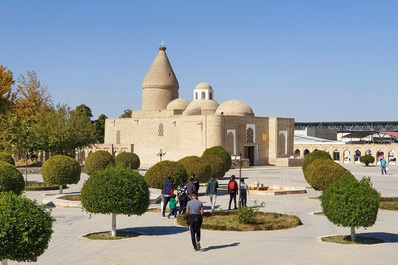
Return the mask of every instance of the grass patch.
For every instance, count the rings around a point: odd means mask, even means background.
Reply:
[[[159,208],[150,208],[149,210],[148,208],[146,212],[161,212],[161,209]]]
[[[398,211],[398,197],[382,197],[380,203],[379,208],[385,210],[389,210]]]
[[[50,184],[43,182],[28,182],[26,185],[24,190],[27,191],[35,191],[52,190],[59,190],[59,185]],[[67,185],[63,185],[63,189],[66,189],[67,187]]]
[[[116,237],[112,237],[110,231],[105,231],[107,232],[102,232],[92,233],[82,236],[84,237],[93,240],[116,240],[128,238],[131,238],[139,236],[140,234],[133,231],[117,231],[116,233]]]
[[[313,215],[324,216],[325,216],[325,213],[323,212],[314,212]]]
[[[356,242],[351,241],[351,236],[338,235],[336,236],[323,237],[322,240],[323,242],[327,242],[341,244],[357,244],[370,245],[375,244],[384,243],[384,241],[380,239],[370,237],[360,236],[356,236]]]
[[[249,231],[272,230],[276,230],[293,228],[302,225],[301,220],[297,216],[287,215],[276,213],[270,213],[258,212],[254,221],[248,224],[244,224],[240,223],[237,217],[237,211],[216,211],[214,212],[205,212],[203,219],[202,228],[212,230],[235,231]],[[185,214],[180,216],[178,216],[177,223],[183,226],[188,227]]]
[[[318,197],[308,197],[308,199],[313,199],[320,200],[320,198]]]

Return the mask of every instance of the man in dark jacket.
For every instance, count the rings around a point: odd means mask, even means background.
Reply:
[[[193,194],[197,194],[197,189],[195,183],[194,185],[195,178],[191,177],[190,182],[186,185],[188,197],[189,202],[191,199],[192,201],[192,196]]]
[[[214,174],[208,182],[207,181],[206,196],[210,196],[211,208],[212,211],[214,211],[216,205],[217,191],[218,186],[218,182],[215,178],[215,176]]]
[[[197,180],[196,175],[197,174],[193,173],[191,174],[191,178],[194,178],[193,184],[194,183],[196,187],[196,191],[198,192],[196,192],[198,195],[200,186],[198,179]]]
[[[170,200],[171,196],[173,193],[173,189],[172,185],[171,176],[168,176],[167,179],[168,180],[164,182],[162,191],[163,203],[162,216],[165,217],[165,212],[167,205]]]
[[[238,192],[238,185],[236,181],[235,180],[235,175],[232,175],[231,178],[228,183],[228,192],[230,195],[229,208],[227,209],[231,210],[231,203],[233,199],[234,201],[234,209],[237,209],[236,200],[236,196]]]

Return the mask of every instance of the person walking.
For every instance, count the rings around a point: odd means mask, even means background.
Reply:
[[[386,161],[383,156],[381,159],[381,169],[382,175],[385,174],[387,174],[386,165]]]
[[[198,200],[198,196],[195,192],[193,195],[192,193],[192,200],[188,202],[187,206],[186,213],[188,217],[188,223],[190,228],[192,244],[195,251],[199,251],[201,248],[200,242],[201,238],[201,231],[200,231],[202,223],[202,217],[204,213],[203,207],[203,203],[202,202]]]
[[[170,200],[172,193],[173,195],[173,190],[172,185],[171,176],[168,176],[166,181],[164,182],[162,192],[163,203],[162,216],[165,217],[165,212],[167,205]]]
[[[192,200],[192,196],[195,192],[197,195],[197,189],[195,183],[194,185],[195,178],[193,177],[191,177],[190,182],[186,184],[187,191],[188,197],[188,201]]]
[[[194,180],[193,182],[195,185],[196,189],[196,193],[199,194],[199,190],[200,186],[198,179],[197,180],[196,175],[197,174],[193,173],[191,174],[191,178],[195,179]]]
[[[211,211],[214,211],[216,205],[217,191],[218,186],[218,182],[215,178],[215,175],[212,175],[210,180],[207,182],[206,195],[206,196],[210,196],[211,207]]]
[[[247,207],[247,194],[251,195],[250,194],[250,192],[248,186],[245,182],[244,178],[242,178],[241,181],[241,190],[240,188],[241,196],[241,206],[243,207]]]
[[[172,194],[171,197],[169,205],[170,205],[170,214],[169,212],[168,217],[169,219],[171,215],[174,215],[175,218],[177,218],[177,209],[176,204],[177,206],[178,202],[175,198],[176,198],[176,195],[174,194]]]
[[[188,202],[188,195],[187,191],[186,182],[187,181],[183,180],[177,190],[178,199],[180,206],[179,215],[185,213],[187,204]]]
[[[228,183],[228,192],[230,195],[229,206],[228,210],[231,210],[231,205],[232,199],[234,202],[234,209],[237,209],[236,202],[236,197],[238,190],[238,186],[236,181],[235,180],[235,175],[232,175],[231,178]]]

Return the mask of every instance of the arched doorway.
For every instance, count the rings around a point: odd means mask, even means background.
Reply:
[[[307,149],[305,149],[303,154],[304,156],[304,158],[311,152]]]
[[[298,149],[296,149],[294,153],[296,157],[300,157],[300,150]]]
[[[337,150],[334,150],[333,155],[333,160],[335,160],[337,162],[341,161],[340,160],[340,154],[339,150],[335,149]]]
[[[351,158],[350,153],[350,151],[349,150],[345,150],[343,153],[344,163],[350,163]]]
[[[382,150],[378,150],[376,154],[377,162],[377,164],[380,164],[380,162],[382,159],[383,157],[384,159],[384,152]]]
[[[226,143],[226,149],[230,154],[237,155],[235,154],[234,145],[234,136],[232,132],[230,132],[227,134]]]
[[[356,149],[354,158],[355,160],[353,161],[357,164],[360,164],[360,161],[361,153],[358,149],[357,151]]]
[[[395,151],[391,150],[388,155],[388,160],[390,165],[396,165],[396,155]]]

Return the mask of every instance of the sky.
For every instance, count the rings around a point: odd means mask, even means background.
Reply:
[[[111,118],[118,118],[125,109],[141,110],[142,82],[158,52],[159,45],[163,40],[167,48],[167,54],[180,85],[179,96],[192,101],[192,91],[199,82],[207,82],[213,87],[215,100],[220,104],[228,100],[237,99],[245,102],[251,106],[256,116],[294,118],[299,122],[334,121],[396,121],[398,97],[398,0],[339,0],[327,1],[311,0],[216,1],[212,0],[190,1],[119,1],[81,0],[57,1],[16,1],[1,2],[0,64],[12,71],[16,80],[21,74],[34,70],[41,82],[46,84],[55,104],[65,103],[72,107],[84,104],[90,107],[96,119],[101,113]]]

